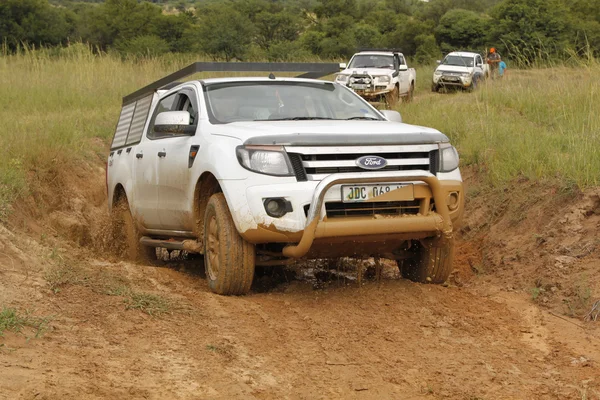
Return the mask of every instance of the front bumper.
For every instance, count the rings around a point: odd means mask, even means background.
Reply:
[[[440,180],[429,171],[401,171],[333,174],[319,182],[305,182],[293,184],[262,186],[247,188],[248,211],[245,215],[252,215],[255,222],[253,229],[240,230],[241,235],[248,241],[256,244],[263,243],[298,243],[284,247],[284,256],[298,258],[307,254],[316,239],[328,238],[375,237],[379,235],[396,235],[401,234],[406,238],[419,238],[437,235],[451,236],[454,226],[460,222],[464,206],[464,192],[462,182],[457,180]],[[340,200],[338,187],[343,184],[388,184],[412,182],[414,186],[414,198],[419,204],[418,214],[402,215],[380,215],[328,218],[325,209],[325,203]],[[294,212],[279,219],[274,219],[266,216],[262,204],[262,198],[283,196],[293,204]],[[450,209],[447,204],[447,199],[450,193],[456,193],[459,201]],[[431,211],[431,202],[435,205],[435,211]],[[306,205],[308,209],[305,217],[304,210]]]
[[[470,76],[465,77],[452,75],[452,76],[447,75],[443,75],[438,77],[434,76],[433,80],[433,84],[437,86],[453,86],[467,88],[472,85],[472,77]]]

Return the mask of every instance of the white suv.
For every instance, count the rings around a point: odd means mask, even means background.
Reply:
[[[333,72],[319,64],[196,63],[125,98],[107,164],[108,203],[124,230],[123,244],[131,257],[156,257],[155,246],[203,254],[210,289],[221,294],[243,294],[250,291],[255,265],[286,265],[295,259],[349,256],[364,257],[384,257],[397,260],[403,275],[416,281],[437,283],[445,281],[451,270],[453,247],[453,231],[463,212],[464,192],[455,148],[450,145],[447,137],[434,129],[403,124],[397,112],[377,110],[345,86],[316,79],[267,77],[206,79],[186,82],[167,89],[159,89],[175,79],[197,71],[249,70],[294,71],[313,68],[312,77]],[[323,64],[337,70],[337,64]]]
[[[481,54],[470,52],[452,52],[447,55],[442,62],[438,61],[439,66],[435,70],[433,74],[432,91],[437,92],[442,87],[454,87],[469,90],[473,90],[481,82],[489,76],[489,66],[483,62]]]

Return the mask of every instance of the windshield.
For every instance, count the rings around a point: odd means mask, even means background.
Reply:
[[[465,57],[453,55],[447,55],[442,64],[445,65],[454,66],[469,67],[473,67],[473,63],[474,63],[473,57]]]
[[[393,56],[379,55],[355,55],[349,64],[348,68],[383,68],[394,69],[394,61]]]
[[[205,97],[210,120],[214,123],[228,123],[240,121],[312,120],[324,119],[333,120],[364,119],[375,120],[384,120],[381,116],[361,98],[343,86],[327,82],[271,81],[255,81],[251,82],[234,82],[216,83],[205,86]]]

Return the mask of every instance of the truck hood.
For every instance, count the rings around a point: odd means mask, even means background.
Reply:
[[[221,125],[213,126],[213,134],[237,138],[248,145],[338,145],[397,145],[443,143],[449,141],[448,137],[435,129],[401,123],[386,121],[361,121],[319,120],[317,121],[253,121],[237,122]]]
[[[385,68],[354,68],[350,69],[347,69],[339,73],[342,75],[346,75],[350,76],[355,74],[360,75],[368,74],[372,76],[380,76],[387,75],[391,76],[394,72],[394,70]]]
[[[466,72],[470,73],[473,71],[473,67],[459,66],[443,65],[441,65],[436,68],[436,72],[453,72],[462,73]]]

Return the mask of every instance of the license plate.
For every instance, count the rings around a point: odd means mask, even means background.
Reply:
[[[453,81],[458,81],[459,79],[458,77],[450,76],[446,76],[444,77],[446,80]]]
[[[352,84],[352,89],[359,90],[365,90],[369,88],[369,85],[363,84],[354,84],[353,86]]]
[[[403,201],[414,200],[413,183],[408,184],[373,185],[343,185],[341,188],[342,201],[345,203],[368,202],[373,201]]]

